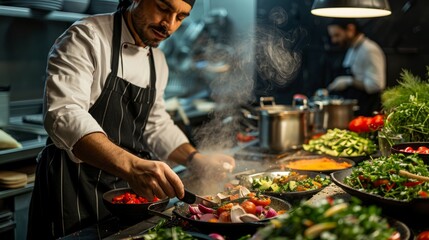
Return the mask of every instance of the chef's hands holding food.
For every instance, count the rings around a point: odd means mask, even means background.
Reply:
[[[231,173],[235,167],[235,159],[228,155],[220,153],[200,153],[198,152],[188,161],[187,166],[193,173],[205,178],[223,179],[226,178],[227,174]]]

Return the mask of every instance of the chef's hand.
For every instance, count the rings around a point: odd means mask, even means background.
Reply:
[[[328,86],[328,90],[331,91],[342,91],[344,90],[353,84],[353,77],[351,76],[337,76],[334,81]]]
[[[220,180],[226,178],[227,174],[232,172],[235,167],[235,159],[229,155],[221,154],[207,154],[197,153],[188,163],[187,165],[191,171],[195,174],[199,175],[200,177],[216,179]]]
[[[155,196],[162,199],[168,196],[170,198],[177,197],[180,199],[184,197],[184,186],[182,182],[178,176],[166,163],[159,161],[153,161],[140,159],[135,161],[127,179],[126,179],[130,185],[130,186],[137,194],[151,200]]]

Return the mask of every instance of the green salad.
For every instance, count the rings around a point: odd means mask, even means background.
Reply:
[[[396,154],[392,154],[388,157],[384,157],[384,156],[368,161],[361,162],[357,167],[353,169],[350,175],[345,178],[344,182],[352,188],[360,190],[387,198],[391,198],[397,200],[409,201],[415,198],[422,197],[428,197],[429,189],[429,182],[425,182],[420,180],[408,177],[400,174],[400,169],[416,175],[429,177],[429,172],[428,167],[424,164],[423,160],[419,158],[417,154],[412,155]]]
[[[391,228],[387,220],[380,216],[381,209],[375,206],[363,207],[358,199],[352,198],[350,202],[346,202],[341,199],[334,200],[329,198],[321,201],[314,205],[302,202],[299,207],[290,213],[271,220],[269,225],[258,230],[251,239],[282,239],[305,240],[310,239],[331,240],[344,239],[365,240],[369,239],[374,240],[400,239],[395,229]]]
[[[305,174],[301,174],[296,172],[290,172],[290,175],[275,176],[277,177],[269,176],[265,176],[258,178],[253,178],[251,186],[252,190],[263,191],[269,191],[278,193],[289,192],[300,192],[314,190],[319,189],[326,186],[331,182],[329,178],[324,178],[319,175],[317,175],[313,178]]]
[[[163,240],[167,239],[182,240],[189,240],[196,239],[191,235],[182,230],[182,228],[178,227],[165,228],[164,226],[167,220],[163,219],[157,224],[157,225],[142,236],[144,240]]]

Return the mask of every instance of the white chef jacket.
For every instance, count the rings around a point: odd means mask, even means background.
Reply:
[[[72,152],[74,144],[85,135],[96,132],[101,132],[105,133],[101,127],[88,111],[100,95],[108,75],[111,71],[111,63],[113,24],[113,14],[102,14],[85,18],[76,22],[57,39],[50,52],[48,59],[47,76],[44,100],[45,119],[44,126],[50,137],[56,146],[67,151],[71,159],[76,162],[81,162]],[[167,84],[168,76],[168,67],[163,52],[158,49],[153,49],[156,74],[156,97],[154,105],[150,113],[143,138],[148,149],[160,159],[166,159],[172,151],[182,144],[189,142],[186,136],[174,123],[165,109],[163,94]],[[149,48],[137,46],[123,19],[122,20],[121,49],[118,70],[118,76],[140,87],[147,87],[150,82]]]
[[[365,90],[368,94],[379,92],[386,88],[386,61],[385,56],[382,50],[377,43],[367,38],[362,34],[361,34],[355,42],[352,47],[347,50],[343,63],[343,67],[350,67],[354,77],[354,80],[363,82]]]

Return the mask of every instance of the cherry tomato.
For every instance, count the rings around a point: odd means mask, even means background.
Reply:
[[[421,197],[425,198],[429,197],[429,194],[428,193],[424,191],[420,191],[419,194]]]
[[[424,231],[422,232],[417,235],[417,236],[416,240],[429,240],[429,231]]]
[[[255,214],[256,212],[256,206],[253,202],[249,201],[243,201],[245,202],[241,203],[241,206],[246,212],[247,213]]]
[[[250,201],[254,203],[257,206],[263,206],[263,207],[267,206],[271,203],[271,199],[269,197],[261,196],[252,196],[254,197],[250,197]]]

